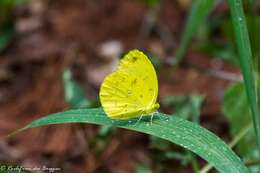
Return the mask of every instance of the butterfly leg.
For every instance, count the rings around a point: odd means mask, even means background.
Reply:
[[[153,112],[151,115],[150,123],[152,126],[152,121],[155,114],[159,112],[157,111]]]
[[[150,121],[150,125],[152,125],[153,115],[154,117],[154,111],[151,115]]]
[[[137,125],[141,120],[143,116],[143,114],[141,114],[141,115],[134,125]]]

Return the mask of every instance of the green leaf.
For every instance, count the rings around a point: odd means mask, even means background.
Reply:
[[[255,32],[260,30],[260,17],[258,16],[253,16],[253,18],[250,16],[246,16],[248,31],[250,35],[251,33],[251,38],[252,52],[253,52],[257,63],[257,58],[259,58],[260,46],[260,37],[254,35],[256,34]],[[232,22],[230,18],[226,19],[225,19],[223,23],[222,28],[224,32],[225,36],[228,40],[229,44],[232,44],[232,46],[235,42],[234,34],[232,31]]]
[[[184,118],[185,119],[191,120],[194,122],[195,122],[199,123],[200,109],[202,104],[204,100],[204,97],[202,96],[169,96],[165,98],[164,97],[163,104],[165,105],[174,108],[175,112],[175,114]]]
[[[72,108],[76,108],[85,107],[87,108],[91,106],[91,101],[86,98],[84,92],[79,84],[72,78],[72,74],[70,70],[65,70],[63,74],[64,90],[65,100],[69,103]]]
[[[173,107],[175,111],[175,114],[185,119],[190,120],[198,124],[199,124],[200,112],[201,106],[203,102],[204,98],[203,96],[168,96],[162,101],[165,105]],[[181,153],[177,153],[174,151],[169,150],[160,155],[164,155],[169,158],[171,157],[175,157],[177,159],[181,159],[181,161],[182,165],[186,165],[191,162],[193,169],[193,171],[196,172],[198,171],[198,165],[197,160],[194,154],[189,151],[185,150],[187,151]],[[181,157],[178,156],[183,156]]]
[[[150,117],[144,118],[136,124],[137,119],[133,120],[123,121],[109,119],[100,107],[95,109],[81,109],[71,110],[63,112],[52,114],[34,121],[18,131],[21,131],[26,129],[38,127],[50,124],[75,123],[88,123],[102,125],[113,125],[118,127],[140,132],[152,135],[168,140],[189,150],[192,151],[206,160],[222,173],[250,173],[243,163],[227,145],[219,138],[215,135],[209,131],[193,123],[183,119],[176,116],[168,116],[162,113],[155,113],[154,118],[152,124],[150,121]]]
[[[180,63],[184,56],[188,47],[189,43],[192,38],[194,34],[198,29],[200,25],[208,16],[211,10],[213,9],[214,5],[214,0],[194,0],[192,4],[191,10],[187,20],[183,34],[181,38],[180,44],[178,50],[177,48],[176,56],[174,62],[176,65]]]
[[[224,114],[228,119],[231,126],[231,133],[234,137],[235,136],[239,133],[241,129],[246,127],[251,123],[250,114],[250,108],[247,102],[246,90],[242,82],[237,82],[228,88],[225,93],[223,106],[223,110]],[[257,147],[255,139],[254,131],[252,130],[251,129],[237,145],[237,148],[238,152],[244,159],[249,160],[253,160],[259,158],[260,155],[257,151]],[[260,166],[256,166],[254,167],[250,167],[252,172],[256,173],[260,173]],[[258,90],[260,91],[259,87]]]
[[[255,135],[255,139],[257,142],[258,148],[260,153],[260,134],[259,119],[258,115],[259,113],[257,101],[257,95],[255,82],[255,78],[253,70],[252,55],[251,49],[248,32],[247,27],[246,20],[243,9],[243,5],[241,0],[228,0],[228,2],[231,12],[233,27],[235,35],[238,53],[239,55],[239,60],[245,84],[245,87],[247,95],[247,99],[250,106],[251,111],[251,115],[253,123]]]

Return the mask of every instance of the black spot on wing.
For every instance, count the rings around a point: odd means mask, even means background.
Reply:
[[[138,59],[138,57],[133,56],[135,57],[131,57],[130,56],[129,61],[133,63],[137,61]]]
[[[134,57],[132,58],[133,62],[137,61],[139,59],[136,57]]]

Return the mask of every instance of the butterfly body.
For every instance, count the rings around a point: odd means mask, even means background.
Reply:
[[[156,102],[158,94],[158,83],[156,73],[151,62],[150,61],[147,56],[140,51],[136,50],[131,50],[128,54],[124,56],[119,65],[116,71],[107,76],[104,80],[101,86],[100,93],[100,97],[101,103],[106,113],[110,118],[115,119],[127,119],[134,118],[146,115],[155,111],[159,108],[159,104]]]

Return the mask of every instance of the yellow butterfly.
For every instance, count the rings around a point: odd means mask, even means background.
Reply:
[[[133,50],[126,54],[121,60],[117,69],[112,73],[105,78],[101,86],[100,92],[99,94],[102,106],[107,116],[113,119],[128,119],[132,118],[141,117],[150,113],[155,112],[159,108],[159,104],[156,102],[158,94],[158,82],[155,70],[152,64],[146,55],[142,52],[138,50]]]

